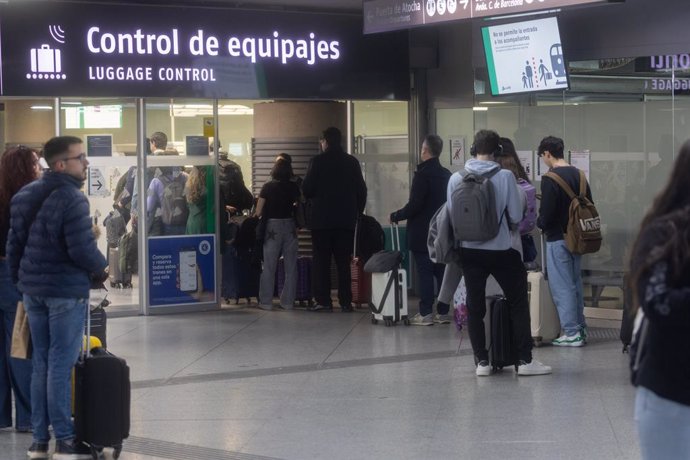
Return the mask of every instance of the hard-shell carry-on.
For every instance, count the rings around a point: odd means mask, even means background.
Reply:
[[[358,306],[363,305],[368,306],[371,299],[371,274],[364,271],[364,259],[357,254],[357,243],[359,236],[361,219],[358,218],[355,228],[353,248],[353,257],[350,263],[351,281],[352,303]]]
[[[124,360],[113,355],[102,348],[90,349],[90,345],[83,345],[81,357],[75,367],[75,404],[74,415],[76,439],[89,444],[94,459],[102,458],[103,447],[113,448],[113,458],[117,459],[122,449],[123,440],[129,436],[130,422],[130,408],[131,394],[129,368]],[[90,336],[91,322],[90,308],[87,308],[87,337]]]
[[[313,298],[311,286],[312,272],[312,258],[307,256],[301,256],[297,258],[297,282],[295,294],[295,300],[301,308],[313,306]],[[281,257],[278,261],[276,268],[274,296],[279,298],[282,292],[285,282],[286,275],[285,272],[284,259]]]
[[[490,365],[494,371],[503,369],[504,367],[513,366],[517,364],[516,354],[513,346],[510,307],[505,297],[494,297],[488,302],[489,309],[488,313],[490,326],[490,342],[489,349]]]
[[[132,288],[132,277],[131,273],[125,273],[120,270],[120,253],[121,249],[118,247],[110,247],[108,251],[109,275],[110,285],[113,288]]]
[[[382,320],[387,327],[401,321],[406,325],[410,324],[408,313],[407,282],[407,273],[400,265],[402,258],[399,233],[397,224],[393,224],[392,251],[381,251],[373,255],[365,266],[365,270],[372,274],[372,292],[370,306],[372,313],[372,324],[376,324]],[[377,259],[393,261],[390,267],[382,266],[386,270],[374,271],[377,264]]]
[[[527,276],[528,286],[528,296],[530,308],[531,330],[534,345],[538,347],[545,343],[550,343],[560,335],[561,328],[559,317],[550,290],[548,282],[548,274],[545,259],[546,247],[543,234],[541,236],[541,255],[542,271],[530,271]]]

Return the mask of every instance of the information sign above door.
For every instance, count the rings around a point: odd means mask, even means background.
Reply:
[[[363,0],[364,33],[369,34],[404,29],[426,25],[466,19],[516,14],[574,6],[609,2],[621,2],[625,0]]]

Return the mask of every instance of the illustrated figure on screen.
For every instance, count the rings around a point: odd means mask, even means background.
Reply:
[[[546,66],[543,62],[543,59],[540,59],[540,64],[538,69],[540,78],[538,79],[541,81],[543,80],[545,87],[547,84],[547,80],[551,79],[551,74]]]
[[[523,86],[524,88],[528,88],[528,79],[524,71],[522,74],[522,78]]]
[[[529,85],[529,88],[533,88],[533,70],[528,60],[526,61],[525,74],[525,75]]]

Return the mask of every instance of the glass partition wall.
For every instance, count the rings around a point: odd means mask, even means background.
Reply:
[[[522,158],[531,164],[531,174],[538,188],[544,169],[536,155],[537,146],[543,137],[552,135],[564,138],[568,159],[587,170],[594,199],[602,219],[603,245],[600,251],[583,258],[583,275],[585,282],[585,304],[588,316],[609,319],[621,318],[623,277],[627,269],[628,257],[642,217],[668,178],[675,155],[681,144],[690,137],[690,107],[688,70],[678,68],[677,63],[655,70],[650,64],[650,57],[603,60],[570,63],[570,87],[569,91],[502,97],[495,97],[477,92],[473,107],[436,109],[438,133],[446,140],[454,136],[464,137],[468,151],[474,132],[480,129],[494,129],[502,136],[512,138]],[[476,68],[475,74],[480,81],[486,69]],[[456,171],[463,164],[459,162],[451,167]],[[479,80],[476,89],[484,87]]]

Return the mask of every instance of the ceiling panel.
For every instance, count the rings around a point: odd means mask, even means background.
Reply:
[[[183,5],[204,6],[239,8],[276,8],[290,10],[337,11],[350,12],[362,12],[362,0],[125,0],[121,1],[113,0],[90,0],[89,3],[101,2],[102,3],[114,3],[176,5],[185,4]],[[11,3],[25,0],[8,0]]]

